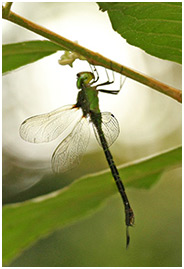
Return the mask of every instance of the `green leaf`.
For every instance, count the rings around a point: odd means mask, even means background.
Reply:
[[[42,41],[36,40],[38,41],[30,41],[17,43],[7,44],[2,46],[2,72],[4,73],[10,71],[11,71],[20,67],[27,64],[32,63],[44,57],[52,54],[58,51],[59,50],[67,50],[60,46],[46,40]]]
[[[110,172],[106,172],[93,175],[89,175],[74,182],[70,186],[56,192],[21,203],[3,206],[3,263],[8,264],[9,263],[26,248],[33,244],[39,239],[57,229],[62,228],[91,214],[97,210],[106,200],[113,195],[118,193]],[[150,188],[158,179],[165,170],[181,165],[181,147],[166,152],[153,157],[149,158],[123,166],[118,170],[127,188],[129,186],[137,188]]]
[[[136,46],[144,50],[148,53],[159,58],[173,61],[178,63],[182,62],[182,2],[100,2],[98,4],[103,11],[107,11],[112,24],[113,29],[119,33],[122,37],[126,39],[129,44]]]

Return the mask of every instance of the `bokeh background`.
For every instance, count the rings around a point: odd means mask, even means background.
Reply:
[[[177,168],[165,173],[157,184],[150,190],[127,189],[128,195],[136,215],[136,225],[131,231],[131,244],[128,251],[124,248],[125,242],[124,227],[122,227],[122,205],[118,194],[108,200],[106,204],[90,217],[62,230],[57,231],[38,242],[13,262],[10,266],[75,266],[129,266],[181,266],[181,169]],[[34,115],[51,111],[63,105],[75,103],[77,94],[76,83],[76,73],[83,71],[91,71],[87,62],[77,60],[72,67],[59,65],[58,60],[63,53],[59,52],[55,54],[3,76],[2,106],[3,112],[3,204],[23,201],[62,188],[81,176],[108,168],[103,153],[96,140],[92,131],[89,147],[80,165],[73,170],[60,176],[52,175],[50,160],[53,152],[60,140],[41,145],[29,144],[22,140],[19,135],[20,124],[27,118]],[[107,13],[100,12],[97,3],[55,3],[14,3],[11,10],[63,36],[126,66],[145,74],[174,87],[181,89],[181,66],[175,63],[159,59],[149,55],[138,48],[129,45],[120,35],[113,31]],[[127,78],[120,93],[116,96],[99,93],[101,111],[111,111],[119,121],[121,131],[117,140],[111,148],[116,163],[121,164],[157,153],[164,150],[172,148],[181,144],[181,105],[172,99]],[[30,40],[39,40],[43,38],[7,21],[3,21],[3,44]],[[108,89],[118,89],[120,84],[120,76],[115,73],[115,83]],[[106,81],[106,74],[104,68],[98,68],[101,82]],[[110,70],[108,75],[112,77]]]

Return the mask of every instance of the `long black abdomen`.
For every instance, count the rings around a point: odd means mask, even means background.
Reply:
[[[120,177],[119,173],[117,169],[110,151],[108,147],[108,145],[101,127],[101,115],[102,114],[98,113],[99,114],[91,112],[91,119],[97,130],[100,140],[101,144],[103,149],[112,174],[115,181],[118,189],[121,195],[125,208],[125,213],[126,219],[125,221],[127,226],[132,226],[134,223],[134,215],[129,203],[128,198],[126,194],[125,189]]]

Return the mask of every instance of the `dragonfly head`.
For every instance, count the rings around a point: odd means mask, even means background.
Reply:
[[[87,86],[91,81],[95,79],[94,74],[90,72],[81,72],[77,74],[77,88],[80,89],[83,87],[81,86]]]

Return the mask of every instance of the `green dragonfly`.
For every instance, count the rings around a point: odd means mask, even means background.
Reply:
[[[126,246],[128,247],[130,240],[128,228],[129,226],[133,226],[134,222],[134,214],[125,191],[125,189],[111,154],[109,148],[119,135],[119,125],[114,115],[109,112],[100,112],[99,105],[98,92],[117,94],[119,91],[100,89],[96,87],[108,85],[115,81],[109,81],[93,86],[98,81],[99,77],[98,72],[96,80],[93,72],[81,72],[77,74],[77,87],[79,91],[76,105],[68,105],[55,110],[49,113],[30,117],[23,122],[20,127],[20,136],[26,141],[34,143],[40,143],[52,141],[62,134],[63,136],[60,143],[55,150],[52,156],[52,167],[53,171],[58,173],[66,171],[76,166],[80,161],[82,156],[85,151],[88,144],[90,133],[89,123],[93,123],[92,124],[96,138],[103,150],[112,174],[124,204],[125,210],[126,236]]]

